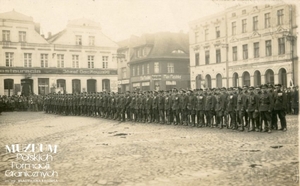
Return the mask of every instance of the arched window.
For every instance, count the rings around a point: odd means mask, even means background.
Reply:
[[[196,76],[196,89],[202,88],[201,87],[201,75],[200,74]]]
[[[90,93],[96,92],[96,80],[94,79],[90,79],[88,80],[87,81],[87,92]]]
[[[254,72],[254,86],[257,86],[261,85],[261,75],[260,70],[259,72],[258,70]]]
[[[206,89],[207,88],[212,88],[211,85],[211,76],[210,75],[206,75],[205,80]]]
[[[278,77],[279,78],[278,81],[281,85],[282,84],[283,87],[287,87],[287,77],[286,70],[283,68],[282,68],[279,70]]]
[[[216,82],[217,88],[221,88],[222,86],[222,78],[221,74],[217,74],[216,78]]]
[[[243,86],[246,85],[246,86],[250,86],[250,76],[249,72],[245,71],[242,76],[243,80]]]
[[[14,84],[14,80],[12,79],[4,79],[4,94],[9,96],[13,95]]]
[[[274,74],[273,70],[269,69],[268,69],[265,74],[265,82],[268,84],[274,84]]]
[[[239,86],[239,78],[238,73],[234,73],[233,76],[232,81],[233,79],[233,87],[235,87]]]
[[[78,79],[73,79],[72,82],[72,93],[80,93],[81,91],[81,81]]]
[[[60,91],[62,94],[65,93],[66,89],[66,80],[64,79],[57,79],[57,88],[61,90]]]
[[[110,80],[108,79],[103,79],[102,82],[102,90],[105,91],[103,90],[110,91]]]

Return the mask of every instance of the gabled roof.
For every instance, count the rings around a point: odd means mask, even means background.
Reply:
[[[12,11],[3,13],[0,13],[0,19],[4,19],[17,20],[26,21],[33,22],[33,18],[29,16],[27,16],[23,14],[17,12],[13,10]]]

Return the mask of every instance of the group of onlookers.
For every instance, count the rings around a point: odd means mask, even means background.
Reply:
[[[0,94],[0,114],[1,112],[14,111],[43,111],[44,100],[44,96],[40,95],[33,95],[27,96],[17,95],[7,96],[5,95],[1,96]]]

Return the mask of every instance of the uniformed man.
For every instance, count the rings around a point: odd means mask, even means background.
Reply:
[[[172,99],[169,92],[172,92],[170,91],[165,91],[164,100],[164,118],[166,118],[166,122],[167,124],[171,124],[172,120],[171,122],[172,112]]]
[[[146,95],[146,97],[147,95],[145,104],[146,120],[149,124],[150,123],[152,122],[152,102],[151,91],[148,91]]]
[[[255,94],[254,93],[254,87],[249,87],[248,92],[249,90],[249,93],[246,102],[246,111],[248,114],[249,119],[248,132],[253,131],[255,131],[256,125],[257,127],[256,121],[257,121],[255,116],[257,115],[254,113],[258,113],[259,99],[259,97]]]
[[[174,121],[173,119],[173,125],[178,125],[180,123],[179,114],[180,106],[179,108],[180,102],[180,98],[178,94],[178,90],[175,88],[173,89],[172,104],[172,109]]]
[[[154,122],[158,123],[159,122],[158,113],[159,115],[158,111],[159,113],[158,106],[158,92],[156,91],[154,91],[154,95],[152,101],[152,115],[153,113],[152,118],[152,122]]]
[[[161,90],[159,95],[158,96],[158,112],[159,114],[158,121],[160,124],[164,124],[165,120],[164,115],[164,94],[163,96],[164,91],[162,90]]]
[[[197,120],[197,126],[198,128],[203,126],[204,124],[204,109],[205,97],[203,93],[203,89],[199,89],[199,90],[196,95],[195,109]]]
[[[206,124],[207,126],[212,128],[213,126],[213,119],[214,103],[215,101],[213,96],[212,95],[211,89],[207,89],[207,93],[205,101],[205,107],[204,111],[205,109],[206,121],[207,123]]]
[[[259,110],[261,118],[261,119],[264,123],[264,128],[263,132],[267,132],[271,133],[271,112],[273,108],[273,102],[272,97],[268,91],[267,89],[267,85],[262,85],[262,91],[260,95]]]
[[[193,128],[195,125],[195,119],[196,109],[195,110],[196,103],[195,105],[196,101],[196,96],[195,98],[194,94],[192,90],[189,90],[187,94],[187,125],[191,125]]]
[[[240,131],[244,131],[245,124],[245,120],[246,104],[247,97],[244,93],[240,87],[239,92],[237,96],[237,112],[239,120],[241,127]],[[247,87],[244,87],[244,91],[247,91]]]
[[[287,130],[286,121],[286,113],[287,107],[286,109],[287,101],[287,97],[286,93],[281,90],[281,84],[276,84],[275,86],[277,90],[274,95],[274,107],[273,107],[277,118],[278,115],[279,119],[280,119],[281,127],[279,130],[285,131]]]

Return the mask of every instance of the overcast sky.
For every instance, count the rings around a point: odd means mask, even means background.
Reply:
[[[221,11],[227,8],[238,4],[253,3],[258,2],[258,0],[247,1],[247,0],[187,0],[0,0],[0,13],[7,12],[13,10],[33,17],[34,21],[41,24],[41,31],[47,36],[48,32],[56,33],[62,30],[66,27],[68,20],[70,20],[84,17],[100,23],[101,24],[103,33],[115,41],[119,41],[128,38],[132,35],[140,35],[144,33],[152,33],[162,31],[180,32],[178,31],[188,32],[189,28],[188,23],[193,20]]]

